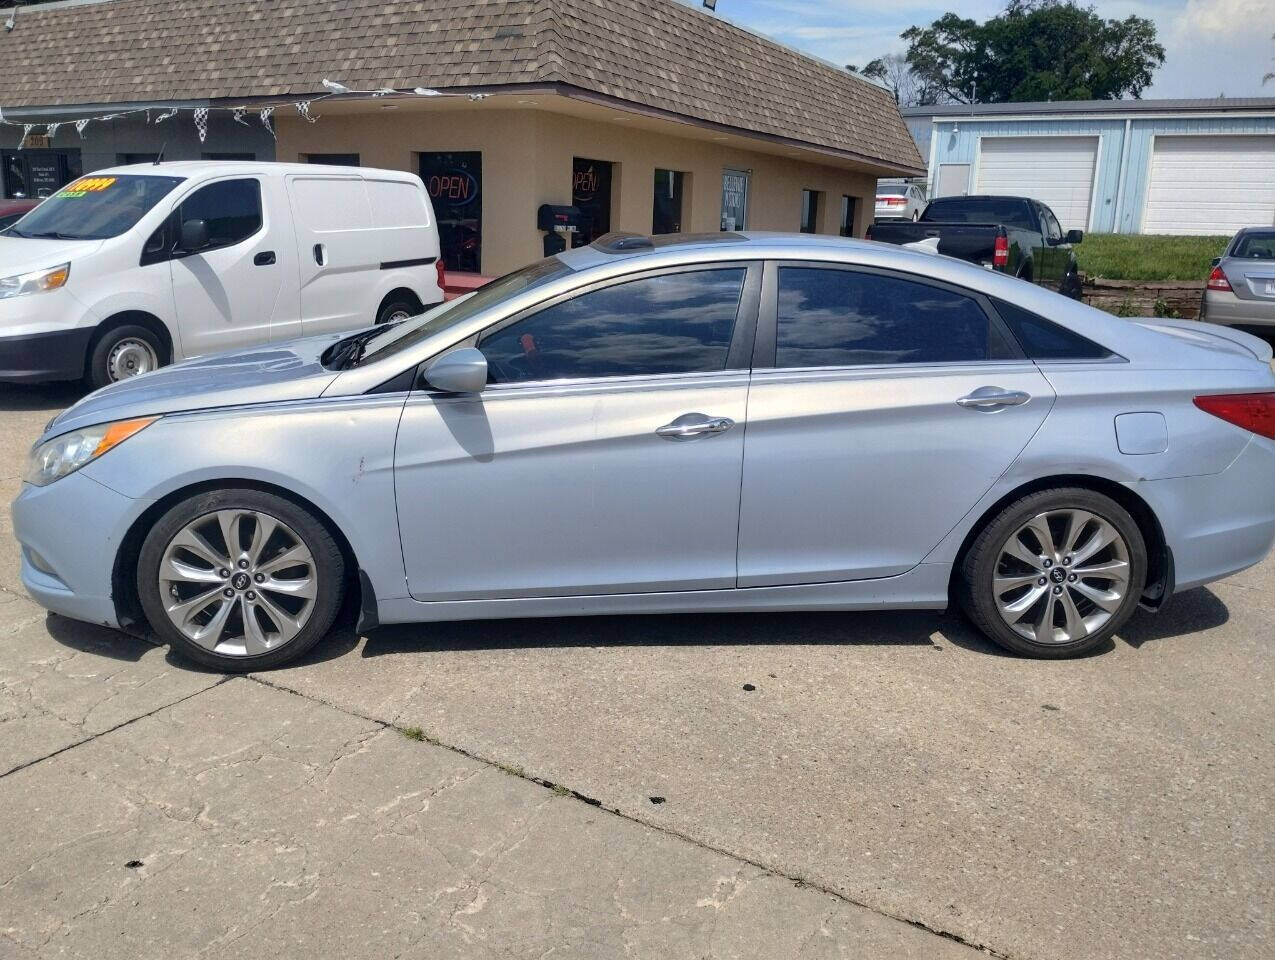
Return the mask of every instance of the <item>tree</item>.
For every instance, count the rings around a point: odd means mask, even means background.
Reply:
[[[872,60],[860,71],[861,75],[877,80],[893,93],[899,106],[910,107],[945,102],[947,98],[941,90],[927,78],[914,71],[904,55],[896,53]]]
[[[936,102],[943,98],[958,102],[998,102],[1138,98],[1151,82],[1153,71],[1164,63],[1164,48],[1157,42],[1155,26],[1150,20],[1132,15],[1123,20],[1103,19],[1091,8],[1081,8],[1071,0],[1010,0],[1005,11],[982,24],[950,12],[926,27],[913,26],[901,35],[910,44],[904,59],[922,89],[934,92]]]

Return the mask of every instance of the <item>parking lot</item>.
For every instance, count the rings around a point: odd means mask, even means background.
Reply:
[[[1177,598],[1160,616],[1140,613],[1111,647],[1078,662],[1013,659],[979,639],[957,614],[754,615],[484,622],[334,633],[299,667],[238,679],[198,671],[139,639],[47,615],[23,595],[6,512],[0,559],[0,955],[19,957],[271,956],[420,957],[964,957],[982,950],[1010,958],[1269,957],[1275,950],[1275,750],[1271,738],[1275,562]],[[47,419],[77,396],[65,387],[0,391],[0,475],[7,500],[17,494],[24,453]]]

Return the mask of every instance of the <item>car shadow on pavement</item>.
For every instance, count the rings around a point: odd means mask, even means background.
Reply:
[[[1204,586],[1172,597],[1160,611],[1154,613],[1140,610],[1120,632],[1119,639],[1136,649],[1149,642],[1183,636],[1216,628],[1228,622],[1231,614],[1225,603],[1212,591]]]
[[[64,409],[70,406],[87,394],[88,389],[84,384],[77,382],[59,382],[55,383],[26,385],[22,384],[0,384],[0,413],[13,412],[46,410],[51,412]]]
[[[146,640],[112,628],[71,619],[50,612],[46,617],[46,628],[52,638],[62,645],[77,651],[127,662],[137,662],[148,652],[154,650],[157,645]],[[178,662],[169,651],[168,656],[171,662]],[[183,659],[180,665],[187,665]]]
[[[369,631],[361,654],[366,657],[411,653],[435,653],[448,651],[603,646],[851,645],[901,645],[941,647],[954,618],[931,612],[909,611],[889,613],[693,614],[492,620],[396,625]],[[326,650],[315,650],[316,657],[325,658]]]

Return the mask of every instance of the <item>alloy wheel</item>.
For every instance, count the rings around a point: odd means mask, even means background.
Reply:
[[[118,342],[111,350],[107,358],[107,370],[109,379],[113,382],[153,371],[159,367],[159,359],[153,347],[145,341],[138,338],[126,337]]]
[[[1077,642],[1102,629],[1121,608],[1128,594],[1131,572],[1129,546],[1111,521],[1081,509],[1062,509],[1040,513],[1021,525],[1002,546],[991,582],[997,610],[1006,624],[1023,638],[1039,644],[1054,645]]]
[[[204,515],[183,527],[167,545],[159,566],[159,593],[170,621],[182,634],[203,648],[220,655],[243,657],[260,655],[280,647],[294,639],[309,619],[319,592],[314,556],[299,535],[283,521],[262,512],[240,509],[227,509]]]

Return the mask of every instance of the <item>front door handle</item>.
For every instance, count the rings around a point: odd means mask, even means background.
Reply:
[[[1028,402],[1031,398],[1030,394],[1022,391],[1009,390],[993,386],[984,386],[975,390],[969,395],[959,398],[955,403],[966,408],[987,411],[993,411],[1012,406],[1019,406]]]
[[[326,264],[326,250],[324,244],[318,243],[313,246],[313,253],[316,264],[323,266]]]
[[[732,419],[724,417],[712,417],[698,413],[688,413],[677,418],[670,423],[660,427],[655,431],[656,435],[664,439],[675,441],[685,441],[695,439],[701,436],[724,433],[732,428],[735,423]]]
[[[256,254],[254,258],[254,265],[261,266],[272,265],[276,263],[276,255],[274,251],[263,251]]]

